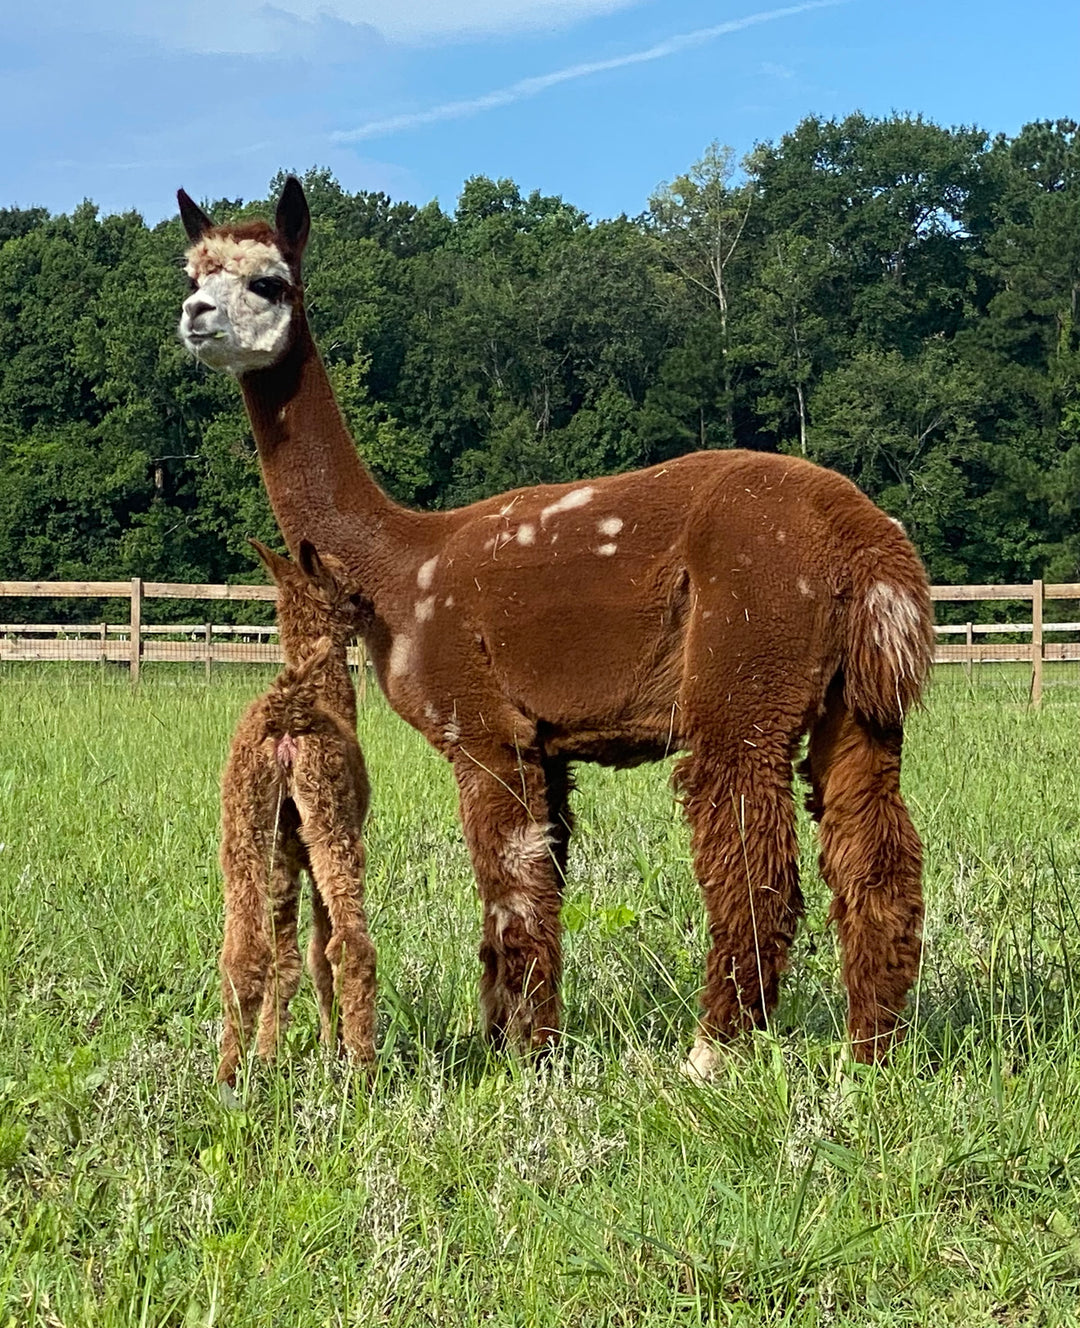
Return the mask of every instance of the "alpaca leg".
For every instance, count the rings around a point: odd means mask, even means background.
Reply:
[[[464,833],[473,863],[483,910],[481,1005],[488,1035],[495,1044],[508,1043],[523,1051],[542,1047],[557,1036],[560,1016],[558,988],[561,971],[560,921],[562,870],[570,826],[563,821],[564,837],[553,836],[549,816],[553,810],[543,766],[535,754],[497,748],[464,752],[455,761]],[[554,796],[562,815],[569,789],[565,766]]]
[[[272,1058],[278,1046],[280,1037],[290,1022],[289,1006],[299,987],[302,969],[297,939],[299,892],[299,864],[286,845],[280,853],[271,877],[271,896],[268,906],[268,919],[272,948],[272,956],[268,981],[263,1000],[256,1052],[263,1060]]]
[[[374,1057],[376,953],[369,936],[363,901],[365,857],[358,817],[353,825],[331,824],[322,833],[309,814],[303,828],[311,864],[312,875],[329,925],[330,937],[321,951],[333,974],[332,987],[319,986],[321,1020],[324,1040],[329,1043],[334,1036],[331,1025],[333,1000],[336,995],[340,1016],[339,1045],[354,1059],[370,1062]]]
[[[741,1030],[765,1026],[778,998],[779,981],[803,906],[798,877],[789,741],[783,737],[770,746],[763,737],[755,751],[739,752],[732,743],[721,750],[702,748],[682,763],[676,777],[692,829],[694,864],[708,913],[711,945],[707,958],[701,1030],[689,1066],[704,1075],[716,1064],[713,1042],[729,1040]]]
[[[267,859],[269,847],[250,825],[241,824],[229,816],[227,808],[221,854],[225,891],[225,930],[220,962],[224,1022],[216,1080],[232,1084],[239,1060],[251,1042],[258,1013],[264,999],[273,953],[267,925]]]
[[[821,871],[834,895],[830,918],[837,922],[843,956],[843,973],[848,995],[848,1027],[855,1058],[867,1062],[885,1057],[896,1036],[907,994],[916,976],[920,957],[923,904],[921,884],[922,848],[900,792],[902,733],[899,729],[882,730],[847,711],[838,688],[831,691],[826,712],[812,732],[804,772],[812,781],[811,810],[820,823]]]
[[[547,808],[548,821],[551,827],[550,836],[553,859],[558,874],[560,887],[565,887],[570,839],[573,831],[574,819],[569,797],[574,787],[574,780],[567,759],[560,757],[544,757],[543,768],[546,784]]]
[[[333,1022],[334,984],[333,970],[326,955],[332,932],[330,917],[319,891],[313,880],[312,885],[312,908],[313,926],[307,954],[308,965],[317,993],[320,1017],[320,1041],[327,1047],[336,1040]]]

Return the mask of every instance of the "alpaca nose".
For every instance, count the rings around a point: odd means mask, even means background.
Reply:
[[[214,305],[203,300],[198,300],[194,302],[189,301],[185,306],[185,310],[190,323],[195,323],[202,314],[210,312],[214,309]]]

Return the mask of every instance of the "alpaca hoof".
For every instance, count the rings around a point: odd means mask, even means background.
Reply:
[[[682,1074],[692,1080],[702,1083],[707,1083],[713,1080],[720,1066],[721,1059],[715,1043],[704,1035],[698,1035],[687,1059],[681,1067]]]

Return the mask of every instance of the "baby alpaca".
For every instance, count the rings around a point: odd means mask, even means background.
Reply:
[[[346,647],[371,610],[362,597],[348,594],[339,566],[302,541],[297,564],[252,541],[278,587],[277,618],[287,667],[245,713],[236,730],[222,780],[222,865],[225,889],[225,929],[221,963],[225,1020],[216,1080],[231,1084],[261,1009],[256,1052],[265,1059],[273,1055],[301,977],[297,924],[300,871],[306,868],[312,881],[313,929],[307,960],[318,993],[322,1042],[332,1042],[334,998],[341,1013],[336,1045],[360,1062],[374,1057],[375,950],[369,937],[363,902],[364,860],[362,830],[370,789],[356,733],[356,698],[347,663]]]

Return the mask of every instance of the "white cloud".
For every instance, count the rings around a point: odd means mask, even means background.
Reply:
[[[276,54],[309,44],[308,32],[347,25],[368,33],[372,39],[403,44],[419,44],[527,30],[560,28],[637,4],[643,0],[271,0],[189,0],[177,6],[147,4],[145,0],[107,0],[87,6],[80,0],[57,0],[50,19],[83,30],[110,31],[153,40],[173,49],[209,54]]]
[[[835,7],[850,0],[807,0],[803,3],[765,11],[669,38],[646,49],[607,59],[576,64],[550,73],[521,80],[511,85],[473,98],[445,103],[423,110],[369,121],[353,129],[336,132],[332,137],[335,142],[352,142],[385,136],[400,131],[448,120],[464,118],[532,97],[554,86],[600,73],[661,59],[748,28],[818,9]]]

